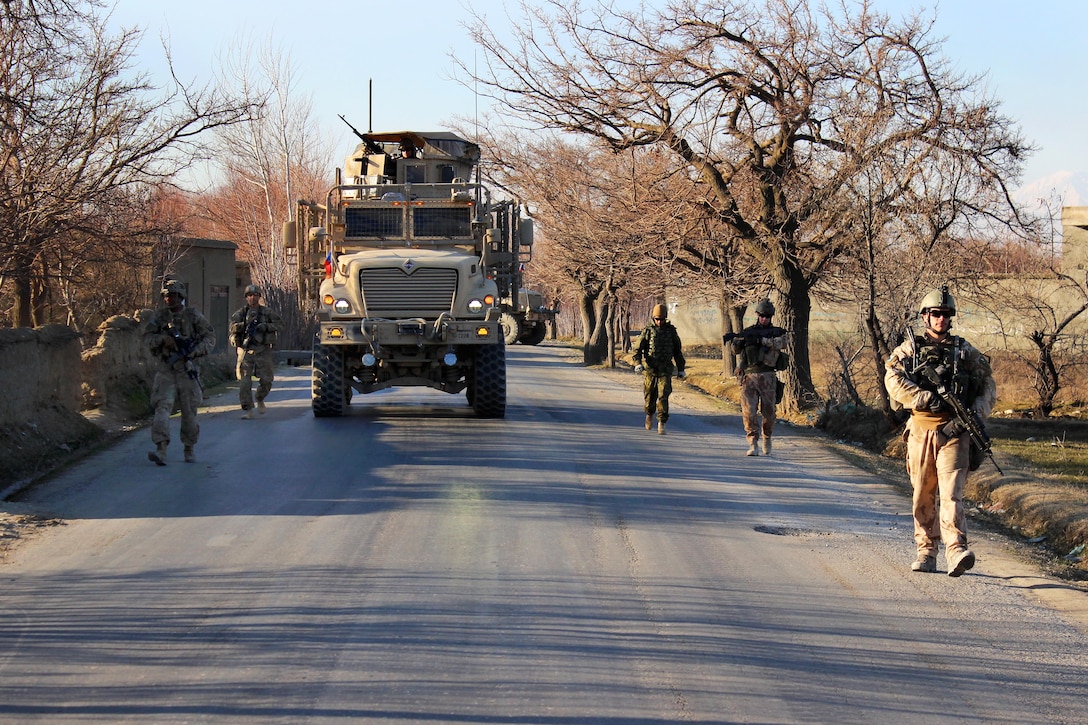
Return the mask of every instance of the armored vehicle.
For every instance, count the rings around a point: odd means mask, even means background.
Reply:
[[[543,295],[539,292],[511,285],[510,293],[501,295],[502,314],[500,318],[505,342],[508,346],[517,342],[528,345],[536,345],[545,339],[547,332],[547,324],[553,323],[559,312],[558,305],[551,307],[545,306]]]
[[[479,146],[453,133],[404,131],[375,134],[356,132],[361,141],[336,173],[335,183],[322,202],[299,201],[295,221],[284,226],[284,246],[297,257],[300,295],[316,298],[317,331],[313,347],[312,410],[319,417],[343,415],[355,392],[364,394],[399,386],[424,386],[453,394],[464,392],[477,417],[504,418],[507,398],[507,376],[499,282],[512,277],[517,249],[532,245],[532,224],[520,218],[520,205],[514,201],[493,199],[489,190],[478,181]]]

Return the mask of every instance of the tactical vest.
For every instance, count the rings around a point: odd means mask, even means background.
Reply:
[[[915,353],[908,373],[923,389],[931,389],[932,385],[922,373],[923,368],[928,368],[933,370],[945,388],[954,395],[968,407],[972,406],[984,389],[984,372],[967,357],[963,338],[952,336],[941,342],[934,342],[922,336],[915,336]]]
[[[670,369],[676,350],[675,344],[678,337],[671,323],[663,322],[660,327],[653,325],[649,326],[644,330],[643,334],[647,342],[644,362],[647,368],[656,373],[665,373]]]

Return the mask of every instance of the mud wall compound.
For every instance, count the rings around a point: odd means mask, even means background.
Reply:
[[[35,416],[35,411],[51,409],[78,413],[81,409],[81,345],[79,335],[69,327],[62,325],[47,325],[37,329],[17,328],[0,330],[0,426],[6,427],[24,424]]]

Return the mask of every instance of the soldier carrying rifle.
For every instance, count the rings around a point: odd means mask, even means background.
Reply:
[[[757,445],[761,443],[763,455],[770,455],[772,448],[772,436],[776,418],[776,406],[782,397],[776,371],[787,369],[786,348],[789,340],[787,330],[771,325],[775,307],[769,299],[763,299],[755,305],[756,323],[746,328],[740,334],[730,333],[723,337],[723,342],[730,345],[731,352],[738,357],[736,375],[741,389],[742,417],[749,447],[746,456],[759,456]]]
[[[283,328],[283,321],[279,314],[261,303],[261,288],[251,284],[244,289],[246,304],[233,314],[230,321],[231,342],[237,349],[237,366],[236,371],[239,382],[239,402],[245,419],[253,419],[254,406],[261,415],[266,411],[265,399],[271,390],[274,379],[275,360],[273,350],[279,333]],[[255,376],[258,381],[255,399],[253,392],[253,380]]]
[[[182,415],[180,436],[184,447],[184,458],[187,463],[195,461],[194,447],[199,437],[199,426],[196,419],[198,407],[203,396],[198,373],[193,363],[194,359],[207,355],[214,349],[215,338],[212,326],[200,312],[186,305],[185,289],[178,280],[166,280],[161,290],[164,305],[157,309],[146,323],[144,339],[155,361],[153,388],[151,398],[154,414],[151,430],[155,450],[148,453],[149,460],[159,465],[166,465],[166,453],[170,440],[169,421],[176,399]]]
[[[925,327],[922,335],[908,334],[908,338],[893,351],[887,363],[885,385],[894,404],[911,409],[911,415],[903,435],[907,443],[907,467],[913,491],[913,513],[917,559],[910,565],[913,572],[935,572],[939,542],[944,542],[948,576],[958,577],[974,566],[975,556],[967,546],[966,519],[962,498],[968,471],[977,469],[984,455],[990,455],[989,444],[983,425],[996,400],[996,388],[989,360],[963,338],[949,334],[957,304],[946,286],[928,293],[922,300],[919,311]]]

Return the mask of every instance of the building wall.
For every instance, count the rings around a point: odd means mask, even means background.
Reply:
[[[243,304],[242,292],[237,283],[236,245],[228,241],[204,239],[186,239],[184,252],[169,276],[182,282],[188,290],[187,304],[199,310],[210,322],[215,332],[216,342],[214,353],[223,352],[229,344],[227,330],[231,312]]]

